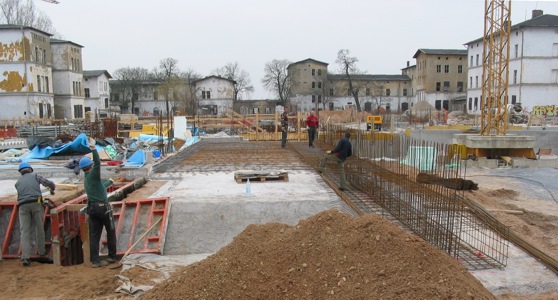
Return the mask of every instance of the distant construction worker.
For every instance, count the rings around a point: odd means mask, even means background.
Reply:
[[[100,178],[101,172],[100,158],[96,149],[94,139],[89,138],[89,146],[92,151],[93,160],[87,157],[80,158],[79,167],[84,173],[84,187],[87,197],[87,208],[90,238],[90,258],[93,268],[105,266],[109,263],[113,263],[117,261],[116,252],[116,236],[112,209],[108,201],[106,188],[114,182],[112,179],[104,182]],[[100,260],[99,253],[99,247],[103,226],[106,230],[108,243],[108,258],[106,260]]]
[[[286,146],[287,137],[288,129],[288,108],[284,106],[284,110],[281,116],[282,137],[281,146],[283,148],[287,147]]]
[[[345,173],[344,166],[345,161],[348,157],[352,156],[352,145],[350,141],[350,133],[346,132],[343,138],[339,140],[336,146],[333,150],[326,152],[326,156],[321,160],[319,168],[319,172],[321,173],[323,172],[328,161],[332,161],[336,162],[340,170],[340,190],[343,191],[346,189]]]
[[[44,256],[48,253],[45,248],[45,235],[43,222],[44,214],[43,199],[40,185],[48,187],[51,195],[55,195],[55,184],[51,181],[38,174],[33,174],[33,169],[28,162],[22,162],[19,166],[18,172],[23,176],[14,184],[18,194],[18,202],[20,229],[21,234],[20,241],[22,252],[21,258],[24,266],[30,266],[31,238],[31,229],[34,224],[35,228],[36,238],[39,256]]]
[[[307,117],[306,121],[306,125],[308,128],[309,147],[314,147],[313,142],[316,136],[316,132],[318,127],[318,119],[315,115],[315,111],[311,111],[310,115]]]

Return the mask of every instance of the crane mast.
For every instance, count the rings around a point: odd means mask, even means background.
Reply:
[[[493,135],[506,135],[508,119],[508,113],[507,109],[508,99],[508,88],[509,66],[511,14],[511,0],[485,0],[484,36],[483,41],[483,61],[481,107],[481,120],[480,135],[486,136]]]

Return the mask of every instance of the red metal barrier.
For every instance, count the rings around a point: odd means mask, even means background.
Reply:
[[[115,220],[117,240],[117,254],[122,255],[135,243],[137,238],[144,234],[156,221],[161,220],[146,236],[144,241],[135,246],[129,253],[163,253],[164,240],[169,208],[169,199],[165,197],[111,203]],[[87,204],[87,195],[81,195],[52,209],[45,207],[45,214],[44,225],[47,251],[52,253],[52,257],[54,264],[66,266],[84,263],[84,256],[82,246],[82,225],[87,224],[85,216],[79,214],[79,210]],[[18,211],[17,203],[13,202],[5,203],[0,203],[0,224],[7,224],[0,228],[2,258],[19,258],[21,253],[19,245],[20,237]],[[106,232],[103,232],[101,244],[101,254],[107,254]],[[131,182],[117,189],[126,190],[135,183]],[[107,188],[108,193],[118,190],[112,185]]]
[[[20,239],[20,229],[18,213],[18,207],[17,202],[4,202],[0,204],[0,224],[7,224],[0,229],[0,234],[2,258],[18,258],[21,256]],[[49,212],[49,208],[45,206],[44,216],[43,218],[45,234],[45,245],[47,252],[50,252],[51,242]],[[39,257],[33,251],[37,249],[33,249],[30,258]],[[35,241],[35,235],[31,234],[32,241]]]

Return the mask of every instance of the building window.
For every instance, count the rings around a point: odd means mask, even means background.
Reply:
[[[444,68],[444,73],[449,73],[450,67],[449,65],[445,65]]]
[[[390,89],[386,89],[386,96],[390,96],[391,92],[391,90]]]
[[[206,95],[207,99],[211,99],[210,91],[206,91]]]
[[[49,78],[47,77],[45,77],[45,84],[46,92],[49,93],[50,93],[49,82]]]
[[[312,69],[311,74],[312,72],[312,76],[315,76],[315,69]]]
[[[316,99],[316,96],[314,95],[312,95],[312,103],[315,103]]]
[[[264,110],[265,110],[265,114],[270,114],[271,113],[271,109],[269,107],[265,107]]]
[[[472,88],[473,86],[472,77],[471,75],[469,82],[469,88]]]
[[[318,76],[321,76],[322,74],[322,70],[320,69],[318,69]]]
[[[206,91],[202,91],[202,99],[206,99]]]
[[[322,101],[322,96],[320,95],[318,95],[318,103],[321,103]]]
[[[441,100],[435,100],[435,109],[437,110],[441,110],[442,106],[441,105]]]
[[[403,96],[407,96],[407,89],[403,89]]]
[[[440,91],[441,89],[441,82],[436,82],[436,91]]]
[[[85,98],[90,98],[90,92],[89,88],[85,88],[84,90],[85,96]]]
[[[436,65],[436,71],[437,73],[441,73],[441,65]]]
[[[463,92],[463,82],[459,81],[457,83],[457,92]]]
[[[81,105],[74,105],[74,118],[78,119],[79,118],[83,118],[83,106]]]
[[[365,91],[366,96],[370,96],[370,88],[366,88]]]
[[[473,57],[471,54],[470,61],[470,65],[472,68],[473,64]]]
[[[477,54],[476,57],[476,66],[480,65],[479,64],[479,54]]]
[[[156,100],[158,100],[158,90],[156,89],[154,89],[153,95],[153,99]]]
[[[322,82],[318,82],[318,88],[322,88]]]
[[[40,63],[40,60],[39,51],[38,47],[35,47],[35,61],[38,63]]]
[[[51,104],[47,104],[47,118],[51,118],[52,116],[52,108]]]
[[[474,111],[477,111],[478,109],[478,97],[475,97],[474,100]]]
[[[514,70],[513,73],[513,84],[517,84],[517,70]]]
[[[458,65],[458,73],[463,73],[463,66],[462,65]]]
[[[40,102],[38,107],[39,109],[39,118],[43,118],[44,110],[42,102],[41,104]]]
[[[85,107],[85,111],[86,113],[91,111],[91,107]]]
[[[47,64],[47,54],[46,50],[43,50],[43,63],[46,64]]]
[[[109,98],[104,98],[104,107],[107,108],[109,107]]]
[[[475,76],[475,87],[478,88],[478,76]]]
[[[514,50],[515,58],[519,57],[518,56],[518,44],[515,44],[514,46]]]
[[[334,94],[334,90],[332,89],[330,89],[329,94],[331,96],[335,95]]]
[[[512,104],[516,104],[517,99],[516,101],[516,95],[512,95],[511,105]]]
[[[472,98],[469,98],[468,107],[469,111],[472,111]]]
[[[317,87],[315,85],[315,82],[312,82],[311,87],[313,88]]]
[[[444,81],[444,85],[443,90],[444,92],[448,92],[450,88],[450,82],[448,81]]]
[[[40,92],[41,92],[41,80],[40,75],[37,75],[37,91]]]

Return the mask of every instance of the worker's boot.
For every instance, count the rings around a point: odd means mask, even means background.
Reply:
[[[21,260],[23,261],[23,266],[30,266],[31,263],[29,259],[25,259]]]
[[[93,268],[97,268],[105,266],[109,265],[107,264],[109,263],[103,260],[102,260],[98,262],[93,262],[92,265]]]

